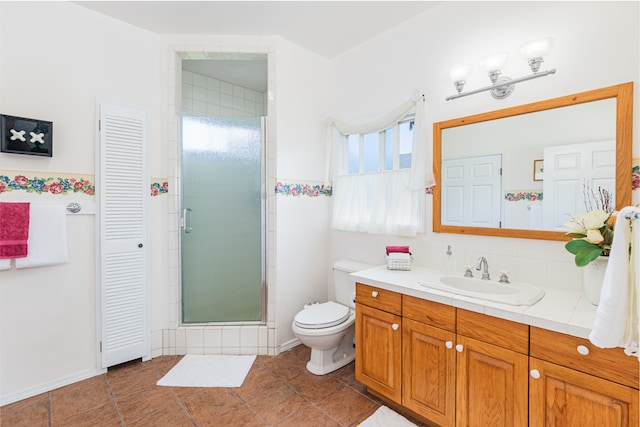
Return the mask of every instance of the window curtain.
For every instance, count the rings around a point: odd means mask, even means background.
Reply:
[[[404,236],[414,236],[419,232],[424,231],[424,189],[435,185],[432,169],[431,145],[425,117],[424,97],[419,90],[414,90],[409,100],[383,116],[364,124],[349,124],[331,118],[327,119],[325,185],[329,186],[333,184],[333,206],[332,225],[334,229]],[[413,111],[415,111],[411,168],[407,170],[390,171],[362,174],[339,174],[332,183],[334,164],[342,164],[343,150],[334,150],[344,144],[344,135],[378,132],[392,127]]]

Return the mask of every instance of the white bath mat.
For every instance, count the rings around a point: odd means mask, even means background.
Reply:
[[[249,371],[256,357],[255,355],[232,356],[228,355],[186,355],[162,378],[156,384],[160,386],[187,387],[240,387]]]
[[[397,413],[385,406],[381,406],[377,411],[366,419],[366,420],[359,424],[359,427],[416,427],[416,425]]]

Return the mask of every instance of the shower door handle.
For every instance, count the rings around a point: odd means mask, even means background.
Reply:
[[[192,212],[190,208],[186,208],[183,212],[183,226],[185,233],[189,233],[192,231],[191,220],[191,212]]]

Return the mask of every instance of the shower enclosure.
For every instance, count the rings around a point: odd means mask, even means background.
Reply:
[[[264,120],[259,117],[218,117],[183,115],[182,128],[181,188],[182,194],[181,268],[182,276],[182,323],[233,322],[264,322],[265,252]]]

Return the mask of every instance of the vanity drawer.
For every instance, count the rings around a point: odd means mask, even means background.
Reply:
[[[528,354],[529,346],[529,326],[524,324],[514,322],[462,309],[457,309],[457,333],[464,336],[501,347],[524,354]]]
[[[456,308],[451,306],[446,305],[406,295],[403,295],[402,302],[402,316],[419,322],[425,324],[453,332],[455,332],[456,320]]]
[[[589,340],[547,330],[531,326],[531,337],[530,356],[547,361],[619,383],[637,389],[639,388],[639,375],[640,365],[637,357],[628,356],[624,353],[622,348],[604,349],[594,346]]]
[[[366,285],[360,283],[356,283],[356,301],[358,304],[362,304],[401,316],[402,310],[402,295],[396,292],[386,290]]]

